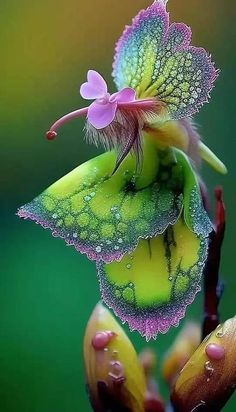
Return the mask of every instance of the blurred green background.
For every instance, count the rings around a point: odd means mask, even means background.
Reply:
[[[110,88],[114,90],[110,74],[114,45],[124,27],[140,9],[151,4],[146,0],[95,0],[91,1],[71,0],[0,0],[0,28],[1,62],[0,66],[1,126],[1,204],[0,323],[0,412],[89,412],[90,408],[85,392],[82,350],[83,333],[90,314],[99,297],[95,266],[73,249],[66,247],[63,241],[52,237],[50,233],[30,222],[20,221],[15,215],[16,208],[29,201],[53,182],[98,152],[94,147],[89,147],[83,140],[83,121],[76,121],[64,127],[56,141],[50,143],[44,139],[44,133],[55,119],[65,113],[82,105],[78,91],[89,67],[98,70],[110,81]],[[235,212],[236,208],[235,185],[235,82],[236,62],[235,47],[236,25],[236,8],[234,0],[169,0],[169,8],[173,20],[187,22],[193,29],[194,44],[206,47],[211,52],[217,65],[222,71],[209,105],[203,108],[197,119],[200,125],[201,132],[207,143],[227,164],[230,173],[224,178],[204,166],[203,173],[211,191],[216,184],[224,184],[228,215],[228,224],[222,263],[222,275],[226,282],[226,290],[221,306],[222,320],[235,314],[236,277],[234,264],[235,242]],[[151,343],[161,355],[176,335],[175,330]],[[200,294],[186,317],[200,319],[202,315]],[[146,343],[134,332],[131,336],[138,350]],[[226,406],[225,411],[236,411],[236,397]]]

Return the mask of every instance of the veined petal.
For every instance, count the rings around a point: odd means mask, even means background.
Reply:
[[[102,129],[106,127],[110,124],[111,124],[114,119],[116,112],[118,103],[116,101],[112,102],[104,103],[96,102],[95,100],[95,102],[91,104],[88,110],[88,119],[91,124],[97,129]]]
[[[88,81],[81,86],[80,91],[81,96],[85,99],[89,100],[98,99],[104,97],[107,93],[108,92],[107,85],[105,81],[101,75],[97,72],[93,70],[89,70],[88,72],[87,79]]]
[[[196,235],[189,230],[181,218],[174,226],[168,228],[163,234],[148,240],[141,240],[132,254],[128,254],[120,261],[105,265],[101,262],[97,264],[99,282],[103,300],[120,318],[123,322],[127,322],[131,330],[136,330],[148,340],[156,338],[158,333],[166,333],[173,326],[178,326],[180,321],[185,315],[187,306],[193,302],[196,293],[200,291],[201,276],[207,256],[208,240]]]
[[[21,208],[18,213],[21,217],[31,219],[52,231],[53,235],[64,239],[67,244],[72,245],[79,251],[86,254],[91,260],[101,260],[108,262],[119,260],[126,254],[133,251],[136,247],[140,238],[150,237],[163,233],[168,226],[175,224],[181,212],[182,206],[182,197],[179,193],[178,187],[166,188],[166,181],[162,184],[156,181],[156,177],[160,171],[160,161],[156,150],[151,141],[146,140],[143,147],[143,156],[142,171],[138,176],[136,170],[136,160],[134,156],[128,155],[116,173],[112,175],[116,160],[116,153],[111,151],[88,161],[75,169],[55,183],[34,200]]]
[[[191,116],[197,112],[208,100],[218,73],[210,56],[204,49],[191,46],[191,29],[183,23],[177,23],[169,24],[169,15],[166,9],[166,2],[158,0],[146,9],[141,11],[133,20],[132,25],[126,28],[116,47],[116,53],[113,68],[113,76],[118,89],[129,86],[135,89],[139,98],[155,97],[166,104],[168,112],[171,118],[177,120]]]

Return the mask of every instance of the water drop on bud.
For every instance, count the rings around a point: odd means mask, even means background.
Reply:
[[[221,360],[224,358],[225,354],[225,350],[223,346],[214,343],[210,343],[212,344],[207,345],[205,351],[209,358],[213,360]]]
[[[99,332],[94,336],[92,340],[92,344],[93,348],[97,351],[103,350],[110,342],[116,335],[114,332],[108,331],[102,331],[104,332]]]

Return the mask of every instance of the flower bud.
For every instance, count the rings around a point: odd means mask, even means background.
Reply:
[[[127,336],[112,315],[100,302],[96,307],[88,323],[84,340],[84,356],[88,388],[93,408],[95,412],[105,412],[109,410],[111,412],[144,412],[144,405],[146,390],[146,384],[143,370],[140,364],[134,348]]]
[[[177,336],[172,346],[166,354],[163,364],[162,370],[164,378],[167,383],[172,386],[175,382],[179,373],[184,366],[193,354],[199,345],[201,340],[201,331],[200,327],[197,323],[191,322],[187,322],[185,326]]]
[[[215,331],[210,334],[202,343],[182,370],[177,380],[172,397],[172,401],[176,412],[203,411],[216,412],[221,410],[234,391],[236,384],[236,317],[235,317],[218,326]]]

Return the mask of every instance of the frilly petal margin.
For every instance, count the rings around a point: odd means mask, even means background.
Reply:
[[[141,11],[132,21],[132,25],[127,27],[117,44],[115,58],[113,66],[113,76],[118,89],[129,86],[135,89],[139,98],[146,98],[155,97],[166,105],[170,118],[177,120],[191,116],[199,111],[202,106],[209,101],[209,97],[219,73],[209,55],[203,48],[191,46],[191,29],[183,23],[177,23],[169,24],[169,15],[166,9],[166,3],[160,0],[155,2],[145,10]]]
[[[178,222],[169,233],[159,237],[148,241],[142,240],[132,255],[126,256],[120,263],[116,262],[105,266],[102,262],[97,263],[98,275],[102,297],[104,301],[115,313],[123,323],[127,322],[131,331],[136,330],[148,341],[157,337],[158,333],[165,333],[173,326],[177,327],[180,321],[185,315],[187,307],[193,302],[196,295],[201,289],[201,278],[208,251],[208,239],[199,237],[191,232],[182,222]]]
[[[182,212],[183,196],[177,190],[165,187],[166,183],[156,181],[159,170],[159,159],[157,154],[151,146],[146,145],[143,166],[141,174],[136,173],[135,157],[128,156],[116,173],[112,175],[116,156],[115,152],[108,152],[83,164],[56,182],[31,202],[21,207],[18,211],[18,216],[27,219],[31,219],[43,227],[51,230],[54,237],[59,237],[65,240],[66,244],[73,246],[80,252],[86,254],[90,260],[101,260],[107,263],[121,260],[125,254],[131,252],[136,248],[140,238],[149,238],[163,233],[169,225],[174,225]]]

